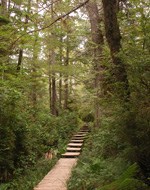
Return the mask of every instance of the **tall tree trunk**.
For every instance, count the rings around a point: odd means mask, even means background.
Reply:
[[[69,96],[68,87],[68,74],[66,74],[64,82],[65,83],[64,96],[64,109],[67,109],[68,107],[68,94]],[[65,66],[67,67],[69,64],[69,37],[67,32],[66,45],[66,57]]]
[[[50,56],[51,58],[51,54],[49,55],[48,68],[48,85],[49,99],[49,104],[50,114],[51,112],[51,105],[52,99],[51,101],[52,95],[52,88],[51,75],[51,70],[50,69],[51,63],[50,58],[51,60]]]
[[[57,103],[56,105],[57,101],[56,86],[56,79],[55,72],[52,72],[51,82],[52,80],[51,85],[51,113],[56,116],[58,115],[57,110]],[[51,56],[51,64],[53,64],[54,66],[55,62],[55,53],[52,49]]]
[[[62,106],[62,102],[61,104],[62,100],[62,74],[60,72],[59,77],[60,77],[59,80],[59,107],[61,110]]]
[[[36,30],[37,30],[37,24],[34,25],[35,30],[34,34],[34,39],[33,52],[32,67],[32,75],[31,73],[32,79],[32,103],[34,111],[34,115],[33,113],[34,118],[36,117],[37,103],[37,84],[38,86],[37,79],[37,69],[38,55],[39,51],[38,44],[39,34]],[[36,12],[38,12],[38,0],[37,0],[36,4],[37,2],[35,9],[36,7]],[[31,0],[28,0],[28,9],[30,6]],[[27,19],[26,25],[28,22],[28,15],[26,15],[26,21]],[[25,29],[26,31],[26,28]]]
[[[61,110],[62,106],[62,75],[60,72],[59,77],[60,77],[59,80],[59,107]],[[61,37],[63,37],[61,33],[60,40],[61,43],[60,48],[60,53],[59,51],[60,57],[60,65],[62,65],[62,61],[63,49],[62,44],[63,42],[63,38]]]
[[[8,16],[7,13],[7,0],[1,0],[1,10],[0,8],[1,12],[0,12],[2,16],[7,17]]]
[[[31,0],[28,0],[27,11],[27,13],[25,17],[24,32],[28,31],[27,30],[27,25],[29,20],[29,16],[28,15],[30,11],[31,7]],[[23,50],[24,49],[20,48],[19,53],[17,67],[17,71],[20,71],[21,69],[22,62],[23,58]]]
[[[93,61],[94,67],[93,65],[95,75],[94,84],[94,88],[96,92],[95,101],[94,99],[95,115],[95,127],[99,127],[100,123],[100,111],[99,98],[102,92],[101,90],[103,89],[101,88],[102,82],[102,76],[103,66],[101,65],[102,57],[102,49],[104,42],[102,32],[100,28],[101,20],[98,9],[97,5],[96,0],[92,0],[87,3],[86,8],[89,16],[91,27],[91,33],[93,48]]]
[[[52,100],[51,105],[51,113],[56,116],[57,116],[56,102],[57,98],[56,97],[56,82],[54,74],[52,77],[52,95],[51,102]]]
[[[18,62],[17,67],[17,71],[20,71],[22,62],[23,54],[23,49],[20,49],[19,52]]]
[[[129,90],[129,86],[127,76],[127,74],[124,63],[118,55],[119,51],[120,53],[121,45],[121,36],[118,22],[117,17],[118,5],[117,0],[102,0],[103,5],[104,15],[105,29],[107,41],[109,46],[112,59],[114,66],[113,72],[115,76],[117,82],[121,83],[123,88],[122,87],[119,93],[118,91],[120,97],[127,101],[128,101],[128,99],[130,94]],[[125,91],[122,90],[125,89]]]
[[[58,115],[57,106],[57,101],[56,86],[56,77],[55,72],[52,72],[52,77],[51,81],[52,79],[51,86],[51,113],[56,116]],[[55,65],[56,61],[56,58],[54,49],[52,49],[51,52],[51,64],[54,65]],[[51,11],[51,17],[53,21],[54,19],[54,4],[53,0],[52,0]],[[51,35],[54,40],[56,36],[55,35],[53,31],[52,31]]]
[[[9,62],[9,51],[8,47],[9,47],[8,43],[10,40],[10,38],[5,35],[6,29],[5,27],[1,27],[2,26],[6,25],[6,27],[9,22],[5,19],[8,17],[7,4],[7,0],[1,0],[0,7],[0,15],[2,18],[0,19],[0,43],[4,45],[1,45],[0,48],[0,65],[2,66],[1,75],[1,79],[4,80],[6,75],[5,74],[6,70],[5,72],[5,64]]]
[[[33,83],[32,88],[32,101],[33,107],[36,111],[37,101],[37,75],[36,77],[37,73],[37,69],[36,66],[37,68],[38,53],[37,46],[39,45],[37,44],[38,38],[38,34],[35,34],[35,40],[33,50],[33,56],[32,71],[32,85]]]

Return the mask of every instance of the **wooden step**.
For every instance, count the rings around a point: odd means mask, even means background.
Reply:
[[[83,143],[70,143],[69,142],[68,147],[82,147]]]
[[[69,141],[72,143],[83,143],[84,140],[78,140],[74,139],[74,140]]]
[[[89,132],[89,130],[82,130],[84,129],[80,130],[80,132]]]
[[[80,154],[80,152],[67,152],[63,154],[61,154],[61,157],[66,158],[74,158],[79,156]]]
[[[79,133],[75,135],[78,135],[76,136],[86,137],[88,135],[86,134],[81,134]]]
[[[73,137],[85,137],[86,135],[81,134],[83,135],[79,134],[76,134],[78,135],[74,135]]]
[[[82,133],[87,134],[90,132],[86,131],[80,131],[77,133]]]
[[[83,135],[81,134],[86,135],[89,133],[87,132],[79,132],[76,134]]]
[[[71,141],[72,140],[83,140],[87,137],[72,137]]]
[[[77,152],[81,151],[81,148],[69,147],[68,146],[66,150],[68,151],[66,152]]]
[[[87,136],[73,136],[71,140],[74,139],[79,140],[83,140],[87,138]]]

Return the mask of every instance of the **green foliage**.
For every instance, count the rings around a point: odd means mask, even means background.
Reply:
[[[22,0],[14,0],[12,1],[18,5],[20,5],[22,2]]]
[[[16,189],[23,190],[32,190],[39,182],[43,177],[44,176],[46,175],[56,162],[56,159],[50,160],[46,160],[40,159],[36,164],[36,165],[29,168],[23,170],[19,169],[15,171],[14,175],[14,179],[8,183],[0,185],[0,189],[5,190],[18,190]]]
[[[39,158],[43,156],[50,149],[57,152],[63,152],[65,145],[70,137],[77,128],[78,123],[77,114],[73,112],[65,112],[57,118],[54,116],[50,115],[48,109],[41,109],[40,104],[36,108],[36,112],[34,113],[35,109],[30,102],[24,93],[22,86],[16,77],[16,79],[12,77],[12,81],[10,82],[1,81],[1,97],[0,114],[1,112],[0,133],[0,157],[1,181],[7,181],[12,178],[15,172],[34,166]]]
[[[120,178],[110,184],[105,186],[101,188],[98,188],[98,190],[142,190],[140,189],[145,190],[149,190],[149,187],[140,180],[134,178],[137,174],[139,171],[137,164],[135,164],[131,165],[128,169],[127,167],[127,170],[119,177]]]
[[[94,120],[94,115],[93,117],[92,113],[87,114],[84,118],[81,119],[85,122],[93,122]]]
[[[84,190],[82,189],[89,190],[95,189],[100,190],[126,190],[139,189],[143,188],[145,190],[149,189],[147,185],[143,183],[140,179],[136,179],[140,172],[139,166],[136,164],[131,165],[125,158],[126,154],[123,147],[126,145],[119,145],[119,140],[115,139],[115,133],[108,133],[104,132],[104,128],[93,132],[95,133],[90,136],[86,146],[83,151],[77,166],[74,170],[71,179],[68,184],[69,190],[77,190],[75,189]]]
[[[136,179],[130,178],[126,178],[125,180],[121,181],[116,181],[109,185],[103,187],[101,188],[96,189],[98,190],[149,190],[149,187],[141,181]]]
[[[68,188],[72,190],[79,189],[87,189],[85,190],[95,189],[102,185],[102,184],[109,183],[119,177],[122,173],[128,166],[128,164],[127,160],[123,158],[123,147],[126,145],[120,144],[119,139],[116,135],[116,130],[112,129],[109,129],[109,122],[107,121],[103,121],[103,128],[101,125],[101,129],[97,129],[92,132],[89,137],[88,140],[86,147],[84,148],[77,167],[74,169],[72,177],[68,185]]]
[[[8,24],[10,22],[9,19],[6,18],[2,16],[0,16],[0,25],[3,24]]]
[[[130,131],[127,135],[127,128],[128,118],[131,123],[131,119],[129,119],[128,112],[124,111],[125,108],[121,107],[119,103],[117,106],[116,102],[109,103],[103,102],[103,106],[105,105],[105,112],[106,116],[101,117],[101,128],[93,130],[89,137],[87,144],[83,151],[77,166],[74,170],[71,179],[68,184],[68,188],[71,190],[79,189],[84,190],[82,189],[89,190],[96,189],[103,190],[101,189],[110,190],[117,190],[128,189],[128,190],[137,188],[137,184],[139,185],[139,189],[142,188],[148,190],[148,187],[139,179],[135,179],[138,175],[142,176],[142,171],[139,166],[140,165],[135,164],[131,165],[131,163],[136,161],[134,152],[137,151],[130,144],[131,134],[131,130],[134,130],[133,125],[130,129]],[[143,155],[145,154],[143,151]]]
[[[132,1],[128,9],[129,18],[125,12],[122,12],[119,17],[120,21],[121,29],[123,32],[123,50],[120,55],[123,59],[126,65],[130,87],[130,103],[129,107],[128,117],[126,121],[126,128],[123,128],[124,137],[126,138],[129,143],[132,150],[129,157],[130,160],[138,162],[146,178],[150,175],[150,164],[149,160],[150,154],[150,147],[149,134],[150,136],[149,124],[150,120],[149,98],[148,93],[149,95],[149,74],[150,58],[149,53],[150,41],[149,12],[148,14],[149,1],[142,1]],[[125,26],[128,22],[128,27]],[[131,33],[131,35],[127,34]]]
[[[93,125],[95,109],[94,105],[96,100],[98,106],[100,106],[100,129],[94,129],[89,137],[87,144],[84,149],[78,165],[74,170],[72,178],[68,185],[69,189],[80,190],[104,189],[107,190],[148,190],[147,186],[140,180],[143,179],[147,182],[150,174],[150,143],[149,139],[150,133],[149,122],[150,124],[149,93],[150,33],[149,10],[149,0],[140,0],[124,1],[120,2],[121,10],[118,14],[119,28],[120,26],[122,37],[122,49],[118,55],[126,69],[130,92],[130,97],[127,103],[117,97],[118,93],[124,94],[126,90],[124,84],[115,80],[112,70],[114,69],[110,59],[110,53],[107,44],[103,47],[103,55],[101,56],[102,76],[102,85],[100,91],[100,98],[97,94],[97,90],[94,86],[95,71],[93,73],[93,51],[89,36],[90,32],[86,14],[81,19],[81,11],[77,12],[56,22],[55,26],[42,31],[40,28],[45,27],[51,23],[54,19],[48,10],[51,5],[46,1],[39,1],[38,5],[21,0],[14,0],[10,3],[8,13],[9,19],[0,15],[0,104],[0,182],[8,182],[0,187],[3,190],[8,189],[12,190],[19,189],[32,189],[37,182],[48,170],[51,164],[43,161],[39,164],[38,160],[49,150],[56,152],[58,157],[64,150],[69,139],[76,130],[79,123],[88,122]],[[51,79],[55,74],[56,92],[58,101],[61,90],[61,102],[56,101],[56,106],[59,112],[59,117],[51,115],[49,106],[50,93],[48,89]],[[57,16],[63,15],[72,9],[72,6],[76,6],[76,2],[63,1],[59,3],[54,3],[53,9]],[[68,89],[69,93],[68,104],[68,110],[63,110],[64,94],[66,75],[68,79]],[[18,56],[19,50],[23,50],[23,57],[21,65],[21,69],[17,72]],[[55,53],[55,64],[51,64],[51,52]],[[64,65],[68,58],[68,66]],[[67,52],[69,56],[67,59]]]
[[[130,190],[128,189],[137,190],[142,190],[140,189],[145,190],[149,190],[149,187],[141,181],[140,180],[132,179],[127,179],[125,180],[121,183],[120,184],[118,190]]]

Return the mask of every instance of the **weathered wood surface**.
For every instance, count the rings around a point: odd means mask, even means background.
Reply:
[[[61,158],[53,168],[43,179],[34,189],[35,190],[67,190],[67,182],[70,177],[72,168],[76,165],[77,161],[77,158]]]
[[[88,132],[88,131],[81,130],[75,135],[74,135],[67,147],[66,152],[67,153],[61,154],[61,156],[62,158],[58,160],[58,161],[51,171],[46,175],[43,179],[34,189],[35,190],[67,190],[67,182],[69,179],[71,175],[72,168],[76,165],[78,158],[81,152],[81,149],[83,145],[84,139],[86,136]]]

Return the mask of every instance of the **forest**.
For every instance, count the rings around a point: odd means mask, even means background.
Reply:
[[[149,102],[150,86],[150,4],[149,0],[29,0],[0,0],[0,7],[0,190],[32,190],[37,184],[55,164],[65,149],[70,137],[83,126],[88,125],[90,132],[77,165],[72,171],[72,175],[68,183],[68,190],[150,190],[150,106]],[[52,159],[45,159],[45,154],[49,150],[52,154]]]

